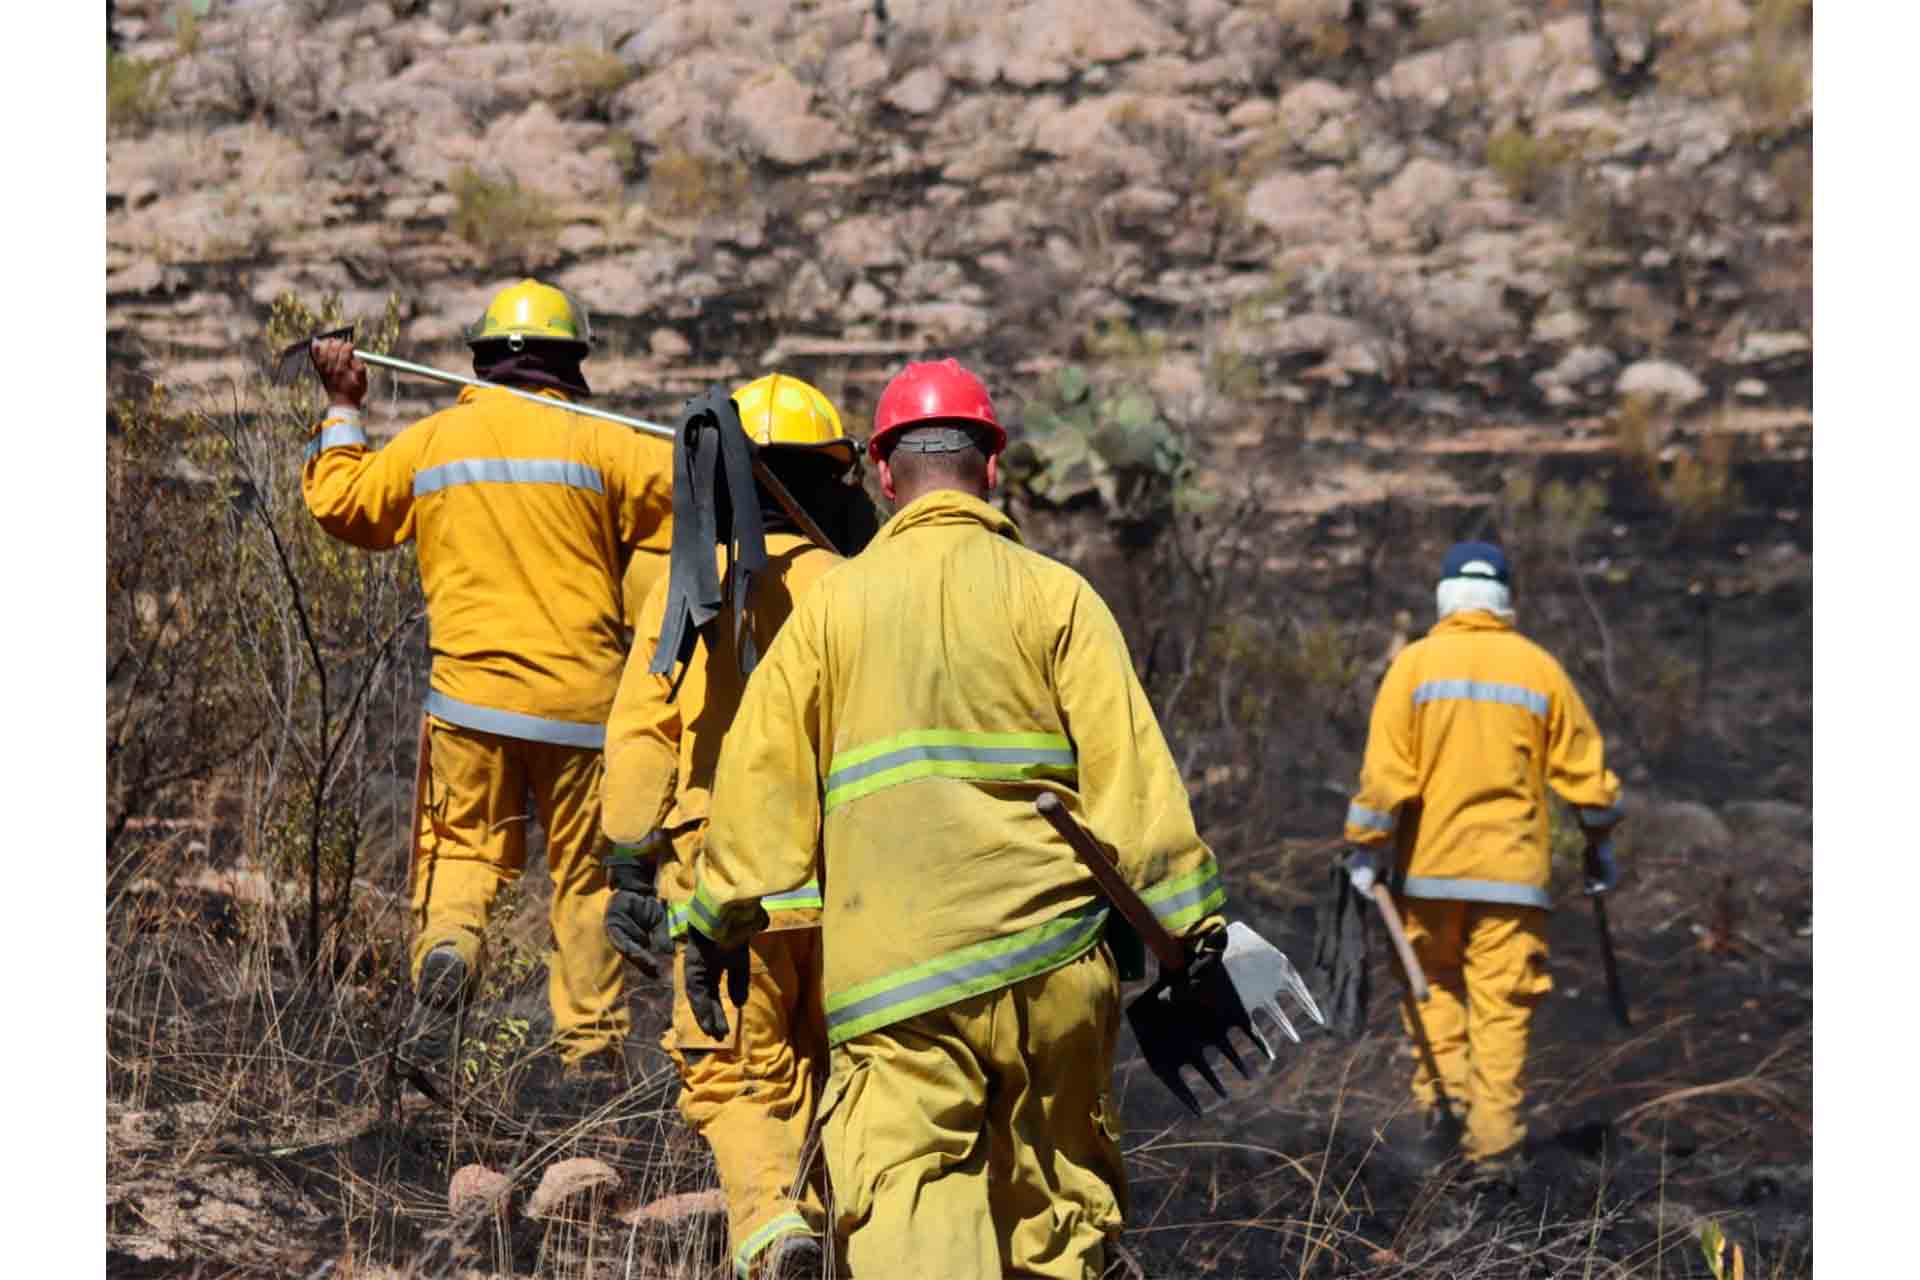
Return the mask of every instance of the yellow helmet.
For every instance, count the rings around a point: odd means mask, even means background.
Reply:
[[[818,388],[792,375],[775,373],[766,375],[735,389],[731,395],[746,433],[758,444],[769,448],[817,451],[833,456],[843,470],[851,467],[857,455],[855,442],[845,434],[839,413],[831,401]]]
[[[492,340],[505,340],[516,350],[528,340],[563,342],[590,349],[593,339],[587,312],[562,290],[529,278],[497,291],[479,320],[467,328],[466,339],[469,346]]]

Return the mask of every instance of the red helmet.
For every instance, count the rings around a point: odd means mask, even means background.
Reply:
[[[988,392],[981,380],[950,357],[940,361],[911,362],[888,383],[881,396],[875,414],[875,430],[867,445],[870,458],[877,463],[882,457],[882,444],[891,433],[932,420],[956,420],[975,423],[988,428],[994,438],[988,456],[998,455],[1006,446],[1007,434],[998,422]]]

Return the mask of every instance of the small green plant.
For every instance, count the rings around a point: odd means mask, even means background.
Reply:
[[[172,69],[164,64],[147,62],[110,51],[107,55],[107,121],[110,129],[140,129],[150,125],[164,100]]]
[[[1714,1280],[1745,1280],[1744,1255],[1738,1243],[1730,1245],[1717,1221],[1709,1219],[1699,1227],[1698,1237],[1703,1257]]]
[[[1732,472],[1732,434],[1722,431],[1709,431],[1700,440],[1694,452],[1677,457],[1662,486],[1662,494],[1683,534],[1707,535],[1739,506],[1743,497],[1740,485]]]
[[[570,46],[560,50],[555,57],[553,77],[555,109],[562,115],[577,115],[603,118],[608,114],[612,97],[632,80],[634,72],[616,53],[584,46]]]
[[[211,0],[183,0],[173,8],[168,20],[174,31],[176,47],[180,57],[192,57],[199,50],[202,40],[202,19],[209,9]]]
[[[546,196],[522,186],[514,176],[501,181],[488,178],[470,167],[463,167],[450,179],[450,189],[457,203],[450,227],[457,236],[486,253],[524,253],[538,240],[551,234],[559,222]]]
[[[1762,0],[1755,10],[1747,60],[1735,78],[1734,89],[1747,113],[1751,129],[1758,137],[1773,137],[1795,125],[1810,100],[1811,86],[1810,58],[1804,31],[1812,0]]]
[[[634,175],[638,158],[637,148],[631,135],[625,131],[616,129],[609,133],[607,140],[607,149],[624,180]]]
[[[1487,164],[1502,181],[1517,200],[1530,201],[1539,196],[1550,182],[1578,159],[1581,150],[1576,144],[1557,137],[1540,137],[1528,130],[1515,126],[1508,126],[1494,133],[1487,143],[1485,157]]]
[[[750,175],[744,163],[708,158],[669,144],[648,167],[647,190],[649,204],[657,212],[669,218],[689,219],[722,213],[738,205],[751,191]]]

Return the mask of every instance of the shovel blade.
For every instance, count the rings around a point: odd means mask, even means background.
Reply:
[[[1324,1026],[1326,1020],[1305,981],[1286,955],[1242,922],[1235,921],[1229,925],[1223,964],[1235,994],[1244,1010],[1260,1009],[1271,1015],[1289,1040],[1299,1044],[1300,1036],[1282,1008],[1282,995],[1292,997],[1315,1023]],[[1257,1032],[1250,1032],[1267,1048],[1269,1058],[1275,1056]]]

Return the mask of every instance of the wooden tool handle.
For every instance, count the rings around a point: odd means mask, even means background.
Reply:
[[[1416,1001],[1424,1001],[1428,993],[1428,984],[1422,969],[1412,950],[1393,900],[1385,885],[1376,881],[1371,890],[1371,895],[1381,914],[1408,981],[1410,989]]]
[[[1092,873],[1108,899],[1157,957],[1163,974],[1180,972],[1185,968],[1187,957],[1184,946],[1165,927],[1128,883],[1086,830],[1074,820],[1056,794],[1047,791],[1035,800],[1035,808],[1055,829]]]

